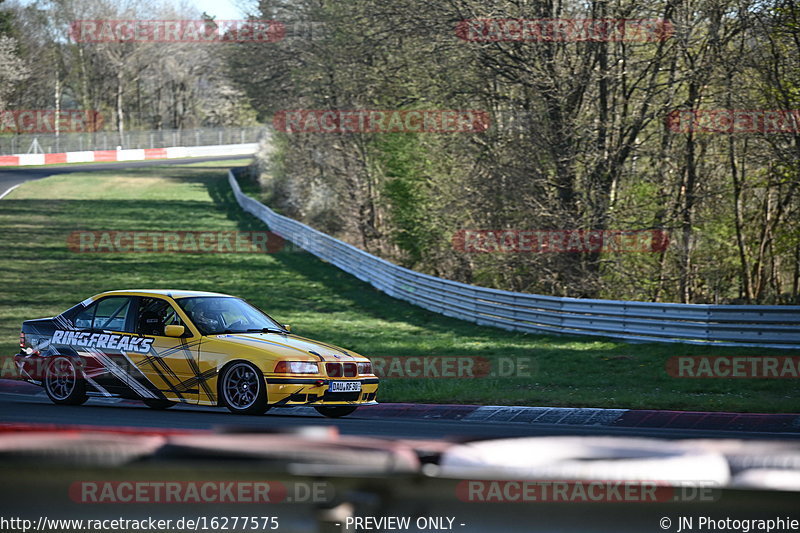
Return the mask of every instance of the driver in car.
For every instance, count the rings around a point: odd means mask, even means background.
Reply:
[[[199,327],[208,332],[218,332],[223,330],[224,318],[222,313],[226,310],[214,299],[208,299],[211,301],[200,301],[191,312],[191,318]]]

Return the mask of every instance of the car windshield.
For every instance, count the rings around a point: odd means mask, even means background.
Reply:
[[[193,297],[178,299],[178,304],[188,315],[191,320],[204,335],[227,333],[233,333],[277,331],[285,331],[280,325],[260,310],[240,299],[232,297]]]

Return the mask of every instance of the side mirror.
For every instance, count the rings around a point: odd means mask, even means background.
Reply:
[[[184,325],[166,325],[165,328],[165,336],[172,337],[180,337],[184,335],[185,329]]]
[[[291,332],[291,326],[288,324],[283,324],[283,328],[289,332]]]

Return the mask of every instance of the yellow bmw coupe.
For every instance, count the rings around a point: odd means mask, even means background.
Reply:
[[[139,399],[152,408],[163,409],[179,403],[217,406],[222,405],[237,414],[262,414],[271,407],[309,405],[325,416],[338,417],[350,414],[360,405],[375,404],[379,380],[373,373],[369,359],[354,352],[292,334],[289,326],[280,324],[263,312],[240,298],[216,293],[173,290],[123,290],[98,294],[52,318],[24,321],[20,336],[20,352],[14,358],[22,379],[42,386],[53,403],[77,405],[94,396]]]

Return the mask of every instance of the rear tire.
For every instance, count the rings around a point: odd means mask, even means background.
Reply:
[[[44,386],[46,393],[53,403],[61,405],[80,405],[87,402],[86,385],[81,372],[73,358],[62,356],[55,356],[47,366],[45,373]]]
[[[169,400],[161,399],[143,399],[144,404],[150,408],[158,410],[162,410],[167,409],[174,406],[176,403]]]
[[[220,379],[220,394],[222,402],[232,413],[247,415],[259,415],[265,413],[268,409],[266,389],[266,381],[261,371],[250,362],[240,361],[232,364],[225,369]]]
[[[327,417],[332,418],[338,418],[346,416],[353,413],[359,406],[315,406],[315,409],[321,414]]]

